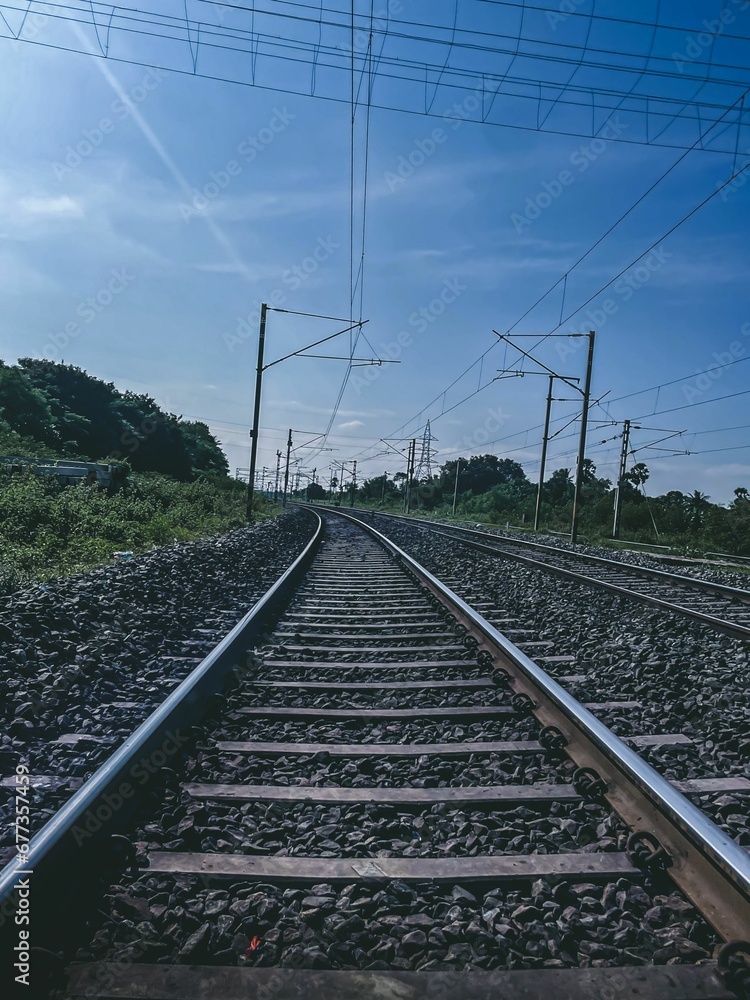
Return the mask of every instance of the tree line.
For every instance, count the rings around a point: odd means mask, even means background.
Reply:
[[[227,476],[229,471],[227,460],[219,444],[205,423],[187,420],[165,411],[149,395],[118,390],[113,383],[104,382],[79,368],[42,359],[23,358],[14,366],[0,361],[0,455],[36,458],[66,458],[88,461],[123,462],[135,471],[161,473],[188,483],[204,475]]]
[[[650,473],[645,463],[637,463],[626,473],[622,486],[621,536],[636,542],[671,545],[750,556],[750,495],[746,487],[735,488],[733,501],[726,506],[710,502],[710,497],[698,490],[688,493],[674,490],[659,496],[649,497],[644,490]],[[530,482],[518,461],[487,454],[447,461],[431,478],[409,483],[409,508],[413,512],[449,513],[452,507],[458,463],[457,515],[475,517],[494,524],[533,525],[537,485]],[[585,458],[581,504],[581,526],[588,539],[596,541],[612,537],[615,489],[611,480],[598,476],[594,462]],[[342,503],[354,502],[392,510],[403,509],[407,485],[405,472],[365,479],[352,496],[351,483],[340,494],[338,490],[326,491],[317,484],[312,498],[340,497]],[[572,469],[555,469],[542,485],[540,528],[552,531],[569,531],[574,489]]]

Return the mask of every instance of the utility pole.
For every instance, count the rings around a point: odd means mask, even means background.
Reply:
[[[277,462],[276,463],[275,483],[274,496],[274,502],[277,502],[278,498],[279,487],[280,471],[280,466],[282,455],[281,450],[277,450],[276,455]]]
[[[581,418],[581,425],[573,504],[573,508],[571,532],[571,543],[576,545],[578,534],[583,477],[589,404],[594,350],[595,331],[588,331],[589,342],[586,373],[583,394],[583,400]]]
[[[534,530],[538,530],[541,504],[541,494],[546,461],[546,452],[549,439],[549,423],[554,379],[558,379],[582,394],[583,399],[581,435],[579,445],[579,457],[576,477],[571,534],[571,540],[575,542],[577,537],[581,487],[583,471],[583,457],[585,452],[586,429],[587,425],[595,332],[589,331],[589,348],[585,390],[576,384],[580,379],[564,376],[556,372],[511,341],[508,337],[493,331],[501,339],[512,345],[521,354],[541,367],[544,372],[519,372],[507,369],[500,370],[500,378],[516,375],[523,377],[528,374],[537,375],[547,373],[549,377],[549,385],[539,480],[535,513]],[[576,337],[585,336],[581,334],[561,335],[552,334],[547,336]],[[519,336],[535,336],[522,334]]]
[[[293,443],[292,436],[292,430],[290,427],[287,445],[286,462],[283,493],[283,506],[287,507],[287,495],[289,479],[290,465],[290,456]]]
[[[408,456],[407,467],[407,475],[405,497],[405,513],[410,513],[411,497],[411,485],[414,474],[416,446],[416,437],[410,441]]]
[[[355,503],[355,498],[357,486],[357,460],[353,460],[353,475],[351,493],[351,501],[350,506],[354,509]]]
[[[539,527],[543,486],[546,463],[546,456],[549,437],[549,430],[554,379],[555,375],[550,375],[546,407],[544,430],[542,444],[541,460],[537,494],[536,500],[534,522],[534,531],[538,531]]]
[[[453,499],[452,508],[452,516],[455,517],[456,515],[457,499],[457,494],[459,477],[460,463],[462,459],[458,458],[456,464],[456,474],[455,479]]]
[[[625,420],[622,435],[622,442],[615,497],[614,518],[612,536],[614,539],[618,539],[620,534],[620,525],[622,505],[623,486],[624,486],[630,435],[631,424],[631,420]]]
[[[385,501],[386,488],[388,479],[388,473],[389,472],[385,471],[383,477],[383,482],[381,498],[381,506],[383,506]]]
[[[246,517],[247,521],[252,521],[253,495],[258,445],[261,397],[265,338],[267,307],[266,303],[262,303],[260,314],[260,324],[253,417],[253,424],[250,432],[251,436],[251,449],[248,491],[246,507]]]

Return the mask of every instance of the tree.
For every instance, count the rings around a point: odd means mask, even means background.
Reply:
[[[585,458],[583,464],[582,480],[585,490],[585,496],[589,499],[598,498],[607,494],[610,490],[612,486],[611,480],[602,478],[597,478],[596,473],[596,466],[592,460]]]
[[[709,502],[709,496],[695,489],[693,493],[685,498],[685,507],[689,520],[689,527],[692,532],[697,533],[704,525],[707,513],[711,506]]]
[[[625,473],[623,478],[637,488],[644,485],[648,479],[650,474],[647,466],[643,463],[636,463],[630,471]]]
[[[324,500],[326,497],[326,492],[320,484],[310,482],[306,489],[306,495],[308,500]]]
[[[543,495],[550,503],[560,505],[572,499],[574,491],[570,469],[558,469],[543,483]]]
[[[193,475],[208,473],[226,476],[230,473],[227,460],[218,442],[205,423],[194,421],[181,421],[179,424],[190,461]]]
[[[485,493],[494,486],[506,483],[518,483],[527,482],[522,466],[511,459],[500,459],[494,455],[488,455],[472,456],[467,460],[462,458],[450,461],[441,466],[439,476],[439,484],[445,494],[452,494],[454,488],[456,472],[456,463],[460,460],[459,481],[459,492],[469,491],[475,495]]]
[[[49,445],[59,445],[60,441],[49,400],[45,393],[34,387],[31,382],[18,368],[8,366],[0,360],[0,418],[6,423],[7,427],[21,437],[28,437]]]
[[[24,389],[25,401],[22,407],[18,401],[18,393],[6,393],[17,410],[13,418],[47,443],[54,445],[58,453],[91,461],[112,460],[128,460],[134,470],[161,472],[186,482],[204,474],[228,475],[228,464],[219,444],[205,423],[182,420],[179,416],[164,412],[151,396],[127,391],[121,392],[111,383],[105,383],[79,368],[42,359],[20,359],[18,369],[0,369],[0,376],[5,371],[16,372],[14,385]]]
[[[383,499],[387,501],[399,496],[399,490],[395,482],[389,479],[386,473],[383,475],[364,480],[358,490],[358,497],[363,501],[381,502]]]

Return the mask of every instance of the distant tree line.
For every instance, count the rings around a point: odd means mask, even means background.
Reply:
[[[112,384],[96,378],[79,368],[42,359],[23,358],[14,366],[0,361],[0,454],[42,458],[68,458],[89,461],[125,461],[134,471],[157,472],[188,482],[206,475],[228,476],[228,464],[219,444],[205,423],[185,420],[164,410],[148,395],[119,390]]]
[[[637,463],[628,472],[622,485],[621,536],[629,540],[750,555],[750,495],[745,487],[735,488],[733,501],[725,506],[713,503],[707,495],[697,490],[689,494],[671,490],[662,496],[648,497],[644,490],[650,472],[645,464]],[[533,525],[537,486],[529,481],[519,463],[492,455],[475,455],[446,462],[432,478],[409,484],[411,510],[446,514],[451,508],[456,478],[456,466],[459,461],[457,515],[475,516],[493,524]],[[598,477],[595,463],[586,458],[583,473],[581,525],[588,538],[594,540],[612,537],[615,490],[611,480]],[[570,526],[574,488],[571,469],[556,469],[542,485],[541,528],[552,531],[568,531]],[[391,477],[384,475],[365,480],[356,491],[356,503],[395,510],[403,507],[406,488],[406,473],[400,472]],[[349,502],[350,492],[346,490],[344,502]]]

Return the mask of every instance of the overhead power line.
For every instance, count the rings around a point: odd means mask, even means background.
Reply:
[[[692,143],[703,122],[712,120],[750,84],[745,66],[725,67],[739,78],[720,77],[707,62],[708,75],[691,71],[701,60],[692,60],[689,67],[655,68],[632,65],[632,59],[642,60],[647,54],[602,50],[600,60],[569,56],[570,46],[550,39],[507,36],[508,45],[470,46],[455,37],[449,24],[445,39],[435,39],[374,24],[372,34],[398,49],[394,54],[379,53],[376,80],[407,85],[387,88],[388,98],[373,94],[372,107],[553,134],[596,136],[613,111],[630,117],[627,133],[613,136],[611,140],[683,148]],[[272,10],[236,8],[238,13],[253,13],[252,29],[113,4],[37,0],[34,11],[52,25],[33,35],[25,34],[18,18],[28,12],[18,1],[0,5],[9,38],[69,51],[87,51],[87,47],[52,29],[72,23],[92,32],[92,44],[100,57],[287,93],[294,93],[347,103],[335,78],[348,73],[349,23],[293,14],[277,6]],[[601,74],[601,84],[573,85],[571,78],[555,79],[548,69],[532,68],[539,62],[560,68],[584,66]],[[684,87],[710,82],[713,88],[727,88],[726,99],[700,103]],[[445,46],[449,57],[436,60],[410,58],[409,47],[436,43]],[[514,60],[522,54],[526,75],[497,70],[498,57]],[[140,59],[133,46],[143,39],[158,39],[170,43],[157,53],[151,45]],[[641,81],[646,75],[653,83],[647,92],[618,84],[623,76]],[[450,108],[436,104],[439,90],[450,100],[463,92],[465,101]],[[680,120],[692,133],[677,133],[673,123],[660,133],[654,126],[663,119],[669,124]],[[265,71],[273,65],[290,67],[273,81]],[[366,55],[358,51],[354,58],[361,72],[367,63]],[[319,37],[323,27],[334,36],[332,43]],[[483,51],[490,62],[477,66],[477,59]],[[563,117],[555,113],[558,106],[567,110]],[[308,37],[298,37],[304,29],[314,33]],[[259,30],[267,22],[272,30]],[[300,77],[294,67],[305,68]]]
[[[750,161],[732,173],[730,177],[684,215],[671,227],[641,253],[610,278],[593,293],[565,316],[561,314],[560,321],[545,334],[541,336],[534,346],[538,346],[546,338],[561,328],[610,286],[673,233],[750,167]],[[486,356],[497,346],[496,342],[491,345],[446,388],[412,418],[401,425],[393,433],[398,434],[415,419],[417,419],[440,399],[470,371],[483,361]],[[473,398],[492,384],[490,380],[431,419],[436,420]],[[608,230],[606,235],[632,211],[632,207]],[[575,266],[588,256],[589,250],[577,261]],[[673,164],[659,180],[666,176],[676,164]],[[541,302],[549,293],[549,289],[536,303]],[[514,329],[521,320],[517,320],[510,329]],[[415,433],[421,431],[424,425],[420,425]],[[557,287],[562,278],[551,287]],[[657,185],[652,185],[647,194]],[[604,238],[600,237],[595,246]],[[523,317],[528,316],[528,309]],[[638,201],[643,201],[644,195]]]

